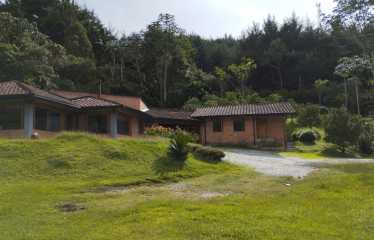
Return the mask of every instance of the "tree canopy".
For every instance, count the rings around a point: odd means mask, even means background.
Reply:
[[[67,90],[98,91],[99,82],[103,87],[103,91],[108,93],[140,96],[151,106],[174,107],[219,104],[294,100],[299,103],[318,103],[333,107],[347,106],[349,110],[356,112],[359,107],[361,113],[368,113],[374,106],[374,45],[373,0],[336,0],[337,5],[332,14],[321,16],[321,24],[313,25],[300,20],[295,14],[281,23],[270,16],[261,24],[255,23],[237,39],[229,35],[215,39],[206,39],[194,34],[187,34],[178,24],[174,16],[169,14],[162,14],[144,29],[130,35],[118,36],[103,24],[94,12],[81,7],[71,0],[7,0],[0,4],[0,81],[15,79],[29,82],[44,88],[56,87]],[[348,76],[336,73],[349,65],[347,59],[361,59],[355,71],[351,71]]]

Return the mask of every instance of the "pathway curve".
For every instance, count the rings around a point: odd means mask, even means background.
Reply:
[[[238,165],[243,165],[248,166],[253,168],[257,171],[264,174],[268,175],[277,176],[291,176],[297,178],[302,178],[306,176],[312,172],[318,169],[318,165],[325,164],[336,164],[359,163],[374,163],[374,159],[344,159],[312,160],[308,160],[299,158],[291,157],[284,157],[280,155],[275,153],[258,151],[254,150],[236,149],[224,149],[226,156],[223,160]]]

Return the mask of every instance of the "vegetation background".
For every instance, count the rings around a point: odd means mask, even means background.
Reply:
[[[332,107],[346,106],[353,112],[368,114],[373,109],[373,51],[374,37],[373,14],[373,2],[369,0],[336,0],[337,5],[332,15],[320,14],[320,25],[302,22],[295,14],[280,24],[270,16],[262,23],[255,23],[248,29],[243,29],[243,35],[236,39],[229,35],[216,39],[205,39],[197,35],[187,33],[179,27],[175,18],[169,14],[162,14],[145,29],[133,34],[120,36],[104,25],[95,13],[76,4],[70,0],[7,0],[0,5],[0,81],[19,80],[34,84],[45,89],[56,88],[70,90],[97,91],[101,82],[105,92],[116,94],[139,95],[151,106],[194,108],[198,106],[205,105],[284,101],[292,99],[298,103],[317,103]]]

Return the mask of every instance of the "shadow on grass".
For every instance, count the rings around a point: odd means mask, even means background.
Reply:
[[[370,174],[373,179],[374,179],[374,164],[372,163],[365,164],[357,163],[358,164],[353,163],[351,164],[343,164],[325,165],[326,168],[336,169],[337,170],[342,171],[346,173],[355,174]]]
[[[202,162],[204,162],[210,164],[218,164],[222,162],[222,160],[219,160],[207,157],[208,156],[204,156],[200,154],[194,153],[191,154],[195,157],[194,158]]]
[[[344,153],[338,150],[337,146],[331,145],[330,146],[326,146],[321,152],[321,155],[326,157],[335,158],[356,158],[358,157],[353,151],[349,149]]]
[[[177,172],[181,170],[186,166],[185,161],[181,161],[175,160],[167,156],[161,156],[161,157],[154,161],[152,166],[153,172],[154,170],[156,174],[161,175],[161,176],[169,173],[173,173]]]

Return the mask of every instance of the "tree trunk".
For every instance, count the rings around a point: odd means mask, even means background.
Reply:
[[[284,83],[282,73],[280,67],[278,67],[277,70],[280,82],[280,88],[283,89],[284,87]]]
[[[344,81],[345,93],[345,104],[347,110],[348,108],[348,88],[347,79],[344,79],[345,83]]]
[[[355,80],[355,85],[356,97],[357,111],[358,115],[361,115],[360,106],[359,92],[358,83],[358,79]]]
[[[165,104],[167,101],[167,86],[168,70],[168,61],[165,57],[164,67],[163,80],[163,103]]]
[[[123,83],[124,79],[124,70],[125,66],[123,62],[123,59],[121,59],[120,70],[121,83]]]

